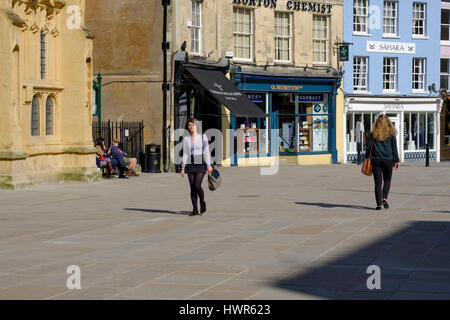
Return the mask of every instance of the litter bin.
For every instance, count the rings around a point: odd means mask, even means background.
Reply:
[[[161,148],[160,145],[154,144],[147,144],[146,146],[145,159],[145,172],[150,173],[160,173],[160,167],[161,151],[160,153]]]

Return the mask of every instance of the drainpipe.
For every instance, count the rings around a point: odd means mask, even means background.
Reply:
[[[163,40],[162,44],[163,56],[163,82],[162,86],[163,96],[163,129],[162,136],[163,158],[163,164],[164,172],[168,173],[167,162],[167,93],[170,88],[170,86],[167,80],[167,51],[169,48],[169,44],[167,41],[167,8],[170,4],[170,0],[162,0],[163,12]]]

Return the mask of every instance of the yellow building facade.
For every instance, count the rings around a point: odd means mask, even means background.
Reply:
[[[65,181],[70,180],[85,181],[98,179],[100,174],[96,166],[95,153],[92,142],[92,64],[93,36],[83,25],[85,0],[1,0],[0,16],[0,110],[2,115],[0,119],[0,188],[14,188],[46,181]]]
[[[224,165],[251,166],[273,165],[279,159],[280,163],[304,165],[340,163],[344,161],[342,134],[344,99],[342,90],[339,86],[342,79],[338,59],[338,43],[343,41],[343,0],[308,1],[265,0],[217,0],[207,1],[185,0],[172,0],[169,9],[169,25],[168,38],[171,43],[171,57],[180,55],[181,45],[185,40],[187,46],[185,50],[189,57],[188,67],[195,67],[195,63],[229,60],[228,77],[237,87],[269,115],[264,119],[250,119],[251,127],[279,130],[280,143],[273,144],[280,153],[255,151],[256,157],[240,150],[239,133],[237,133],[237,156],[227,155],[223,146]],[[196,96],[194,83],[191,96],[180,98],[177,92],[177,71],[175,68],[171,89],[172,107],[168,119],[173,113],[171,128],[183,128],[183,120],[177,122],[176,115],[181,114],[179,105],[184,103],[185,117],[207,115],[203,127],[207,129],[215,126],[215,120],[209,116],[211,110],[211,97]],[[222,106],[216,116],[221,118],[219,128],[224,132],[228,127],[239,131],[244,126],[245,118],[234,118],[231,112]],[[309,128],[313,137],[314,123],[320,120],[327,122],[327,133],[329,146],[318,146],[323,142],[307,136]],[[320,117],[323,113],[314,114],[314,109],[319,103],[319,108],[333,108],[329,115]],[[310,146],[302,146],[302,142],[309,141]],[[299,135],[287,131],[300,131]],[[224,133],[224,146],[228,137]],[[201,104],[210,105],[202,108]],[[305,136],[300,132],[304,129]],[[282,142],[290,139],[289,143]]]

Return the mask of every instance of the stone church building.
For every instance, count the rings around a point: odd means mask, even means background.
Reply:
[[[64,181],[69,180],[86,181],[98,178],[99,173],[95,160],[95,149],[92,142],[92,61],[93,38],[91,33],[83,27],[85,0],[0,0],[0,89],[0,188],[13,188],[25,186],[44,181]]]

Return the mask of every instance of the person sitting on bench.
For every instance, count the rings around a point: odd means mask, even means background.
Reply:
[[[119,141],[117,139],[113,140],[113,141],[109,151],[109,153],[111,157],[111,162],[113,166],[117,166],[119,170],[119,178],[123,179],[127,179],[128,178],[125,174],[125,173],[127,169],[126,165],[124,161],[124,153],[119,149],[118,144],[119,146]]]

